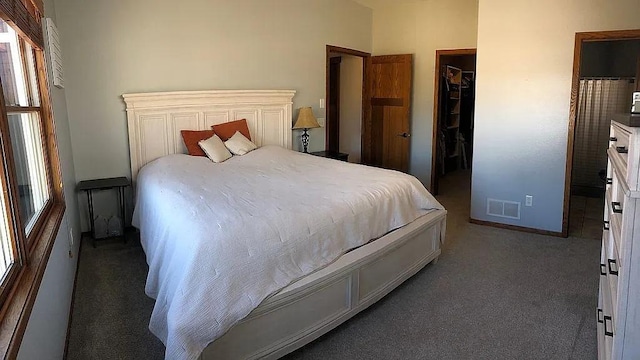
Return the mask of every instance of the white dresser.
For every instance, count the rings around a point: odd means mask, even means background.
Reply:
[[[607,180],[604,211],[604,227],[602,241],[600,272],[600,282],[597,313],[598,359],[640,359],[640,116],[622,115],[615,117],[611,125],[608,157]]]

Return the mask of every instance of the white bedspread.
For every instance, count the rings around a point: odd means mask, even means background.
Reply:
[[[149,328],[166,346],[166,359],[195,359],[209,343],[221,336],[237,322],[246,316],[266,298],[294,281],[331,263],[348,250],[364,244],[412,221],[432,209],[442,208],[417,179],[406,174],[326,159],[273,146],[266,146],[243,156],[236,156],[223,163],[216,164],[203,157],[180,155],[166,156],[146,165],[139,173],[133,224],[139,228],[149,268],[145,292],[156,300]]]

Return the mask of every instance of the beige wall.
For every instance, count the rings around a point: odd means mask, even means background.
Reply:
[[[340,69],[340,108],[339,151],[345,153],[349,153],[349,162],[359,163],[361,158],[361,134],[362,112],[363,61],[363,58],[349,55],[343,55],[341,60]]]
[[[604,2],[597,0],[540,0],[535,2],[520,0],[480,0],[479,13],[475,130],[472,190],[472,218],[495,221],[553,231],[561,231],[567,137],[575,32],[640,28],[640,0],[620,0],[613,2]],[[526,194],[534,196],[533,207],[522,207],[521,220],[508,220],[486,216],[486,199],[491,198],[524,202]]]
[[[440,1],[430,0],[426,1],[373,2],[373,55],[408,53],[414,54],[411,145],[410,172],[421,180],[426,185],[430,185],[431,155],[432,143],[435,61],[435,50],[440,49],[476,48],[478,0],[454,0]]]
[[[325,46],[329,44],[371,52],[371,32],[372,10],[354,2],[342,0],[192,0],[184,2],[169,0],[143,0],[119,2],[117,6],[110,0],[55,0],[63,49],[69,115],[77,180],[130,175],[125,107],[121,97],[122,93],[137,92],[215,89],[293,89],[297,91],[294,101],[294,118],[298,107],[312,106],[317,117],[324,117],[324,110],[319,110],[319,99],[325,97]],[[325,129],[312,129],[310,151],[323,150]],[[294,146],[301,147],[297,131],[294,135]]]

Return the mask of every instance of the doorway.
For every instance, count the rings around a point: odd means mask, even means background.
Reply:
[[[605,192],[607,157],[606,151],[609,146],[609,133],[610,121],[613,114],[630,112],[632,92],[640,90],[640,30],[576,33],[569,123],[562,233],[564,237],[573,236],[585,238],[600,239],[602,232],[602,213]]]
[[[370,54],[350,49],[327,45],[326,50],[326,96],[327,100],[326,121],[326,155],[344,159],[347,155],[350,162],[357,162],[368,165],[408,172],[410,153],[410,117],[413,58],[412,54],[371,56]],[[344,94],[345,90],[351,93],[358,92],[354,80],[345,80],[353,75],[360,73],[361,68],[362,82],[360,97]],[[360,118],[360,126],[351,118]],[[361,105],[361,112],[357,111],[358,101]],[[349,69],[350,74],[343,73]],[[352,85],[347,86],[346,81]]]
[[[372,55],[356,50],[327,45],[326,50],[327,71],[326,76],[327,81],[326,88],[326,144],[325,151],[330,157],[346,159],[350,162],[361,163],[362,135],[362,126],[364,117],[365,103],[364,99],[366,92],[365,74],[367,59]]]
[[[476,49],[458,49],[454,50],[436,50],[436,67],[434,93],[434,123],[432,137],[432,147],[431,192],[436,195],[446,192],[470,192],[473,139],[475,95]]]

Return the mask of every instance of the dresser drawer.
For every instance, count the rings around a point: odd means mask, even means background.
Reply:
[[[617,253],[621,253],[621,240],[622,228],[623,212],[624,197],[619,201],[613,200],[611,193],[608,189],[605,193],[605,203],[604,228],[609,230],[604,231],[605,233],[609,233],[617,250]]]
[[[611,127],[610,134],[610,148],[613,148],[621,157],[625,165],[627,164],[628,154],[630,143],[631,133],[625,129],[613,123]]]
[[[602,327],[605,358],[609,358],[612,352],[613,342],[615,334],[615,317],[613,313],[613,304],[610,295],[608,280],[609,277],[605,275],[600,275],[599,297],[601,297],[600,309],[602,312],[597,314],[598,325]],[[603,261],[604,257],[600,259]]]
[[[624,189],[627,194],[633,193],[633,197],[640,197],[640,163],[638,160],[640,157],[640,134],[637,128],[631,128],[616,122],[612,121],[610,129],[610,137],[609,146],[607,153],[610,160],[610,165],[619,175],[621,182],[624,182]],[[611,177],[612,173],[608,173],[608,177]]]
[[[604,231],[602,239],[603,243],[602,249],[603,253],[601,257],[601,275],[604,273],[607,278],[608,291],[609,291],[612,304],[617,304],[618,296],[618,292],[619,274],[620,268],[618,252],[613,237],[613,233],[610,231]],[[611,311],[612,315],[616,316],[616,308],[612,307]]]

